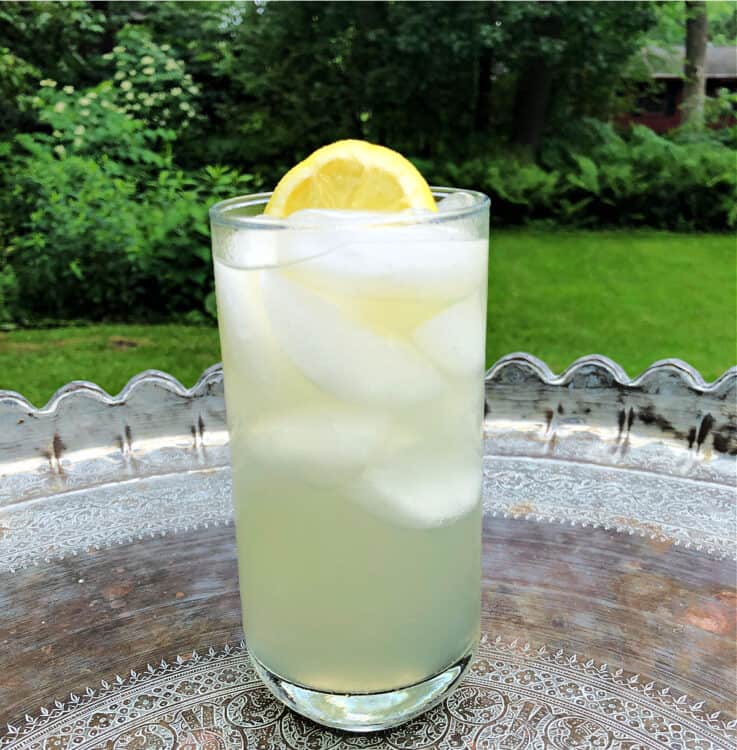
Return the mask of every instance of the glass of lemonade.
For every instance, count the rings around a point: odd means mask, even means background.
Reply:
[[[483,389],[487,280],[489,201],[478,192],[433,188],[438,210],[386,213],[304,210],[281,220],[262,215],[270,193],[221,201],[211,209],[216,288],[231,450],[240,586],[247,644],[257,670],[271,691],[294,710],[323,724],[351,731],[370,731],[402,723],[440,701],[456,686],[471,658],[479,634]]]

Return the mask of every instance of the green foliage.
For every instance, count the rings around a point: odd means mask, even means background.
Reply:
[[[223,4],[198,3],[198,38],[188,28],[178,46],[201,89],[200,106],[206,119],[191,127],[181,143],[182,157],[189,164],[217,161],[262,174],[272,183],[293,163],[326,142],[346,137],[366,138],[424,158],[458,157],[488,142],[490,133],[505,137],[515,134],[511,114],[516,81],[529,60],[543,53],[556,73],[548,120],[554,124],[584,115],[611,111],[619,75],[639,43],[640,31],[654,20],[649,2],[621,3],[373,2],[357,3],[324,2]],[[146,23],[165,39],[174,27],[175,3],[145,4]]]
[[[715,97],[708,97],[705,103],[705,124],[712,130],[705,135],[709,139],[715,139],[737,151],[737,91],[731,91],[726,88],[720,88]]]
[[[105,31],[105,19],[99,5],[78,0],[62,0],[55,2],[5,2],[0,5],[0,44],[10,48],[15,56],[25,61],[46,76],[79,84],[92,82],[97,76],[89,64],[89,59],[103,42]]]
[[[651,44],[668,46],[675,45],[683,45],[685,36],[686,7],[685,2],[668,0],[652,4],[656,21],[647,34],[647,41]],[[737,44],[737,5],[731,0],[710,0],[706,3],[710,43],[717,45],[732,45]]]
[[[18,282],[13,268],[8,261],[6,252],[3,252],[3,256],[0,260],[0,322],[9,321],[13,319],[15,313],[18,308],[18,299],[19,293]]]
[[[6,47],[0,46],[0,133],[4,130],[10,131],[20,129],[29,124],[29,118],[25,115],[22,103],[23,96],[35,88],[35,82],[39,76],[39,71]]]
[[[162,168],[170,162],[170,149],[164,147],[176,140],[195,117],[195,107],[192,102],[199,90],[183,67],[183,63],[171,54],[169,45],[155,45],[146,34],[137,29],[124,28],[118,36],[119,43],[102,56],[110,66],[111,78],[89,88],[77,91],[72,84],[60,85],[53,79],[42,79],[37,94],[25,98],[29,105],[36,110],[39,123],[47,126],[52,132],[36,132],[34,139],[49,144],[58,154],[72,153],[96,156],[104,155],[121,163]]]
[[[213,289],[206,207],[213,201],[242,191],[250,178],[228,169],[210,168],[190,175],[174,168],[160,170],[154,178],[137,179],[114,161],[105,158],[96,160],[78,154],[51,153],[32,139],[22,139],[30,154],[19,160],[12,193],[19,225],[10,247],[10,257],[23,296],[17,303],[16,317],[113,318],[160,316],[204,308],[204,300]]]
[[[104,311],[112,315],[121,315],[147,294],[138,261],[147,248],[145,228],[141,221],[143,212],[135,200],[137,186],[133,180],[122,176],[115,163],[104,160],[96,161],[75,155],[56,158],[28,139],[25,144],[31,151],[16,173],[14,193],[20,226],[12,245],[11,255],[23,296],[21,305],[24,312],[49,316],[76,317],[95,316]]]
[[[157,149],[158,143],[174,141],[176,133],[162,128],[149,128],[144,120],[131,116],[119,102],[120,93],[110,81],[105,81],[94,88],[76,92],[73,86],[69,85],[58,88],[54,79],[43,79],[37,95],[31,98],[31,105],[37,109],[39,122],[47,126],[52,132],[40,131],[26,137],[23,142],[29,138],[61,156],[69,153],[102,157],[130,165],[144,165],[163,166],[165,158]]]
[[[172,146],[196,118],[197,85],[168,44],[154,44],[146,31],[127,27],[121,30],[111,51],[102,55],[111,78],[82,89],[47,78],[40,80],[37,91],[20,96],[27,109],[35,113],[39,128],[0,145],[7,166],[0,177],[0,248],[0,320],[40,318],[142,318],[188,313],[201,317],[213,309],[206,301],[213,288],[206,207],[216,200],[241,192],[254,179],[230,168],[210,167],[186,172],[175,164]]]
[[[386,2],[134,2],[96,3],[65,1],[0,4],[0,308],[0,321],[59,317],[147,319],[174,315],[197,321],[215,315],[206,208],[217,199],[274,185],[287,168],[325,142],[355,136],[392,146],[412,157],[432,181],[478,188],[491,194],[495,224],[551,222],[577,226],[644,224],[667,228],[724,230],[737,224],[734,152],[737,127],[678,132],[665,139],[638,127],[622,135],[601,122],[626,108],[638,78],[627,71],[642,44],[682,40],[682,3]],[[526,108],[515,106],[541,61],[551,73],[551,97],[541,117],[542,143],[533,153],[514,145]],[[711,27],[719,40],[732,38],[737,20],[732,4],[714,1],[709,8]],[[707,104],[707,123],[724,125],[735,108],[734,94],[725,93]]]
[[[696,140],[684,138],[677,140],[665,138],[642,126],[636,126],[624,135],[617,134],[612,127],[595,121],[586,121],[579,129],[579,147],[574,149],[568,142],[550,144],[539,165],[505,155],[501,148],[485,159],[479,158],[457,163],[425,163],[428,174],[439,184],[451,183],[479,189],[491,196],[493,221],[498,225],[544,219],[567,225],[592,226],[647,226],[675,230],[723,230],[737,225],[737,159],[734,150],[706,135]]]
[[[126,114],[144,121],[148,127],[168,129],[184,130],[195,116],[194,98],[200,93],[199,87],[194,84],[191,74],[186,72],[184,61],[178,58],[169,44],[157,44],[152,41],[149,34],[134,27],[125,27],[118,35],[116,44],[111,51],[102,55],[103,59],[114,64],[114,73],[112,77],[115,82],[116,104]]]

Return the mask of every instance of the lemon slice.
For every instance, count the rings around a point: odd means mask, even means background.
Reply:
[[[320,148],[285,174],[279,182],[264,211],[266,215],[282,218],[302,209],[327,209],[394,212],[412,208],[436,211],[437,207],[429,186],[417,169],[404,157],[391,149],[359,140],[342,140]]]

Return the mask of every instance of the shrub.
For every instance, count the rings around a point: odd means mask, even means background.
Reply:
[[[208,309],[204,302],[212,290],[212,280],[207,209],[211,201],[237,193],[250,178],[215,166],[190,175],[170,167],[145,182],[127,173],[121,164],[105,158],[97,160],[77,154],[53,153],[31,139],[21,139],[29,154],[21,160],[16,172],[13,194],[18,225],[8,253],[22,296],[17,306],[23,315],[68,318],[120,318],[137,319]]]
[[[706,132],[696,139],[678,133],[673,139],[664,137],[638,125],[620,136],[611,126],[588,121],[580,138],[550,143],[543,152],[539,164],[503,152],[501,148],[486,158],[477,157],[464,162],[440,165],[427,162],[423,165],[433,181],[441,184],[450,183],[478,189],[491,195],[493,222],[502,225],[544,219],[567,225],[592,226],[633,226],[644,225],[673,230],[724,230],[737,225],[737,158],[734,151],[720,141],[721,135]]]
[[[129,166],[135,165],[145,171],[166,166],[171,160],[171,146],[196,116],[196,96],[200,92],[168,45],[155,45],[142,30],[126,28],[118,35],[119,44],[103,56],[110,66],[110,78],[93,87],[77,91],[72,85],[63,85],[52,79],[41,80],[37,94],[25,100],[37,112],[38,120],[49,129],[33,136],[59,153],[71,153],[99,158],[103,156]]]
[[[35,112],[43,130],[19,135],[11,142],[0,143],[0,153],[6,164],[0,179],[0,318],[117,318],[138,319],[188,313],[195,317],[214,311],[207,207],[214,201],[240,191],[255,178],[216,166],[187,173],[174,165],[173,145],[195,116],[198,90],[168,45],[156,45],[139,29],[124,29],[112,51],[104,56],[111,65],[111,79],[81,91],[45,78],[34,95],[25,97],[25,104]]]
[[[13,193],[18,226],[10,247],[10,258],[23,295],[19,306],[28,315],[70,317],[95,317],[104,312],[114,316],[128,313],[147,292],[137,259],[146,252],[147,240],[141,220],[140,204],[136,202],[137,182],[122,174],[120,165],[106,159],[96,161],[79,155],[49,154],[43,145],[24,138],[24,145],[29,151],[28,157],[22,159],[16,172]]]

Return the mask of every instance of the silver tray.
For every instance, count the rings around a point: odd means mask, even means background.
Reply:
[[[0,391],[0,721],[1,750],[90,748],[156,750],[388,747],[407,750],[427,747],[514,750],[525,748],[688,749],[737,748],[735,664],[737,395],[737,367],[708,386],[692,368],[676,359],[657,363],[633,381],[614,363],[600,356],[583,357],[557,378],[534,357],[516,353],[500,360],[487,373],[483,611],[481,647],[464,685],[444,704],[401,728],[373,735],[353,736],[317,727],[278,705],[258,683],[242,639],[229,491],[228,447],[221,370],[215,365],[189,391],[167,374],[149,371],[133,379],[116,398],[88,382],[69,383],[40,410],[15,393]]]

